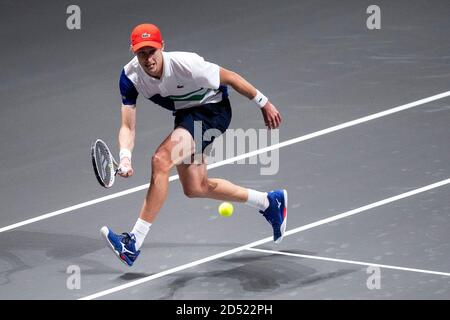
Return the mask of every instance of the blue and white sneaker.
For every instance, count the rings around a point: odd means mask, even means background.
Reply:
[[[287,191],[283,189],[284,190],[276,190],[268,192],[269,206],[265,211],[260,211],[266,219],[272,226],[274,234],[274,242],[278,244],[282,241],[286,229],[287,219],[287,210],[288,200]]]
[[[101,233],[107,242],[109,246],[119,258],[121,261],[131,267],[137,258],[141,251],[135,249],[136,239],[134,234],[126,233],[122,233],[122,235],[118,235],[111,231],[108,227],[105,226],[100,229]]]

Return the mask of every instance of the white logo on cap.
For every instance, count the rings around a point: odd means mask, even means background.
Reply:
[[[145,39],[146,38],[150,38],[151,36],[151,34],[149,34],[145,32],[146,33],[144,33],[140,36]]]

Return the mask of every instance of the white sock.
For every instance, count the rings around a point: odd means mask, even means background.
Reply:
[[[139,249],[143,243],[146,236],[148,232],[150,227],[152,224],[146,221],[139,218],[138,218],[134,227],[132,231],[130,232],[135,235],[136,239],[136,250],[140,250]]]
[[[248,191],[248,199],[246,202],[247,205],[257,208],[262,211],[266,210],[267,209],[269,205],[269,201],[267,197],[267,193],[263,192],[256,191],[251,189],[247,189]]]

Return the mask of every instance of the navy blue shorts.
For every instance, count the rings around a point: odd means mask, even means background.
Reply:
[[[217,135],[213,133],[212,137],[204,133],[209,129],[217,129],[223,134],[226,130],[231,122],[232,114],[230,103],[228,98],[224,98],[221,102],[202,105],[200,106],[178,110],[174,112],[175,118],[174,128],[182,127],[189,131],[195,142],[196,146],[196,152],[198,153],[200,149],[200,142],[201,144],[201,152],[203,153],[206,147],[212,143]],[[201,138],[198,132],[197,134],[202,141],[196,141],[196,138],[194,134],[194,121],[201,121]],[[202,138],[206,136],[206,139]]]

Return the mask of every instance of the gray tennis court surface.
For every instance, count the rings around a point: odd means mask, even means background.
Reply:
[[[182,1],[77,1],[81,11],[81,30],[68,30],[66,25],[68,1],[4,1],[0,3],[1,76],[0,143],[0,299],[450,299],[450,59],[448,1],[376,1],[381,10],[381,30],[368,30],[366,10],[373,1],[233,1]],[[213,62],[240,73],[270,98],[285,118],[279,132],[280,142],[307,136],[279,149],[279,171],[273,175],[260,175],[261,164],[228,164],[209,170],[209,177],[221,177],[256,190],[288,189],[288,235],[279,246],[270,241],[272,229],[256,210],[236,203],[234,215],[228,219],[217,215],[218,200],[185,198],[178,180],[171,181],[168,199],[148,235],[137,263],[130,269],[119,262],[102,240],[99,230],[105,224],[118,232],[129,231],[135,222],[145,194],[145,189],[117,197],[113,194],[149,183],[151,154],[173,127],[172,113],[141,99],[138,103],[137,139],[133,156],[134,178],[118,180],[111,190],[100,188],[91,169],[90,143],[100,137],[117,150],[116,139],[120,121],[119,73],[131,57],[128,39],[132,27],[143,22],[153,22],[162,29],[166,51],[194,51]],[[261,115],[252,102],[232,91],[233,120],[230,128],[265,128]],[[306,135],[410,103],[415,106],[312,137]],[[80,288],[70,289],[70,266],[81,270]],[[108,196],[108,200],[87,205],[86,202]],[[84,203],[82,208],[57,211]]]

